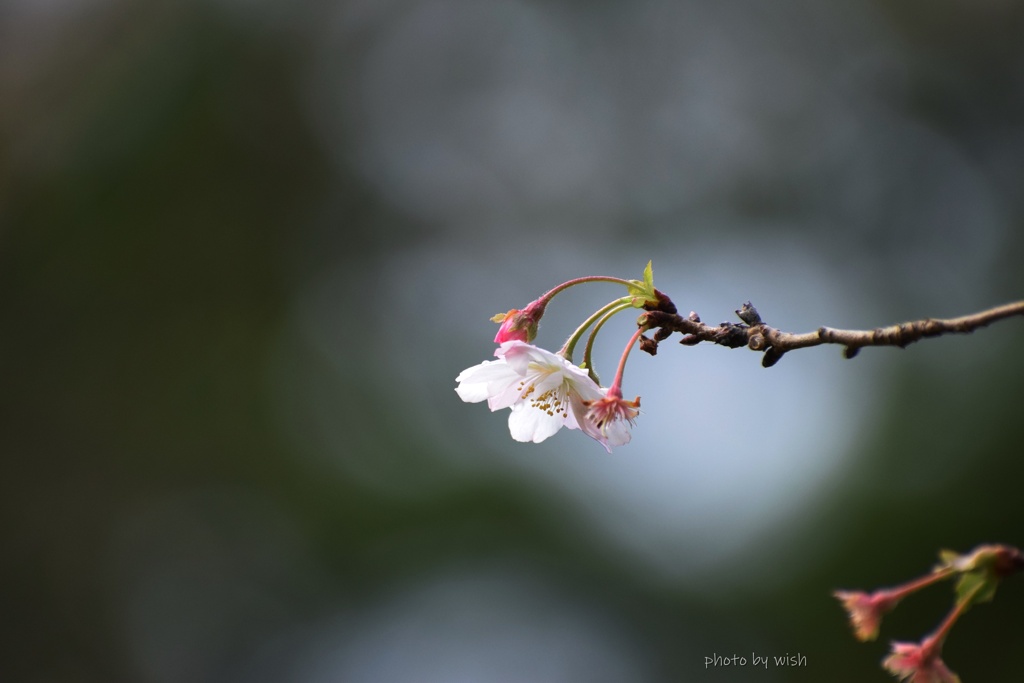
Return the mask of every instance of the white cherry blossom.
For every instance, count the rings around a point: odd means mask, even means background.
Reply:
[[[607,440],[596,427],[587,421],[587,403],[604,398],[605,391],[590,378],[587,372],[561,356],[519,340],[503,342],[494,354],[499,360],[487,361],[467,369],[458,375],[456,391],[462,400],[468,402],[486,401],[492,411],[510,407],[509,428],[512,436],[516,441],[540,443],[564,427],[580,430],[608,447]]]

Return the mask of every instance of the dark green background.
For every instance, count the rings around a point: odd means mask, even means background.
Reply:
[[[360,620],[384,604],[402,604],[411,587],[456,567],[532,576],[523,590],[543,605],[547,594],[608,626],[611,640],[641,663],[650,681],[880,681],[887,638],[915,640],[937,625],[949,601],[944,588],[908,603],[887,620],[879,643],[855,643],[830,591],[895,583],[927,571],[941,547],[966,551],[982,542],[1021,543],[1022,320],[1009,320],[968,338],[930,340],[906,350],[866,350],[849,366],[863,372],[878,416],[860,434],[845,477],[820,494],[797,538],[785,539],[792,574],[767,586],[705,592],[699,582],[657,580],[587,529],[588,517],[532,479],[489,473],[463,476],[436,453],[457,446],[484,460],[508,456],[463,426],[477,420],[500,436],[503,420],[476,406],[458,406],[465,421],[430,426],[396,395],[420,364],[443,365],[449,378],[488,355],[490,328],[481,313],[526,303],[503,294],[506,283],[482,281],[480,292],[451,292],[481,324],[479,339],[459,339],[447,305],[427,333],[402,319],[395,291],[415,298],[417,283],[374,283],[391,255],[436,245],[473,246],[483,274],[505,241],[542,240],[561,219],[558,205],[479,206],[462,222],[404,207],[360,168],[362,117],[341,121],[333,149],[312,127],[320,91],[362,112],[350,75],[368,67],[377,40],[419,4],[276,4],[56,2],[51,14],[13,4],[0,15],[0,160],[0,504],[3,508],[0,677],[12,681],[268,681],[295,678],[294,661],[340,618],[340,642],[359,643]],[[930,232],[915,209],[957,216],[958,197],[915,175],[896,177],[882,196],[857,194],[867,167],[788,141],[804,124],[828,128],[813,112],[779,123],[777,156],[727,171],[734,180],[656,216],[627,203],[597,228],[575,214],[565,217],[564,239],[595,242],[606,255],[629,249],[616,275],[638,277],[637,253],[728,238],[741,247],[759,223],[757,239],[792,239],[830,266],[858,262],[864,277],[844,283],[884,318],[820,321],[869,327],[917,316],[950,316],[1024,297],[1024,40],[1024,9],[1010,2],[836,3],[832,10],[793,1],[775,10],[732,1],[711,12],[718,28],[758,25],[741,59],[759,60],[760,39],[785,44],[789,29],[828,17],[834,28],[856,6],[895,50],[876,57],[900,75],[848,93],[852,111],[866,98],[957,151],[999,210],[999,225],[977,240],[972,224]],[[950,638],[944,659],[967,682],[1018,680],[1024,589],[1010,580],[992,603],[969,613]],[[289,337],[299,292],[329,271],[353,274],[336,305],[335,366]],[[353,448],[435,484],[398,493],[369,485],[344,467],[326,477],[321,463],[350,458]],[[700,653],[801,651],[809,667],[779,672],[704,670]],[[344,448],[302,427],[310,404],[281,394],[311,377],[320,377],[318,410],[337,412]],[[983,268],[914,269],[921,245],[956,238],[968,263],[976,243],[990,254]],[[524,3],[563,18],[628,15],[630,3]],[[523,264],[531,295],[581,273]],[[769,535],[748,552],[735,572],[757,576],[759,560],[780,548]],[[363,11],[323,54],[319,27]],[[708,349],[749,365],[751,373],[781,372],[798,354],[765,372],[747,352]],[[621,66],[640,80],[658,70],[653,62]],[[502,11],[500,3],[467,14],[453,3],[452,20]],[[408,342],[407,356],[385,355],[384,339]],[[503,624],[483,605],[468,624]],[[455,401],[450,382],[436,385],[436,401]],[[492,670],[486,681],[534,680]],[[396,71],[427,67],[414,52]],[[816,50],[828,55],[835,36],[822,34]],[[678,185],[701,171],[680,164]],[[393,108],[417,107],[395,90]],[[380,653],[400,670],[404,652]],[[520,663],[513,638],[503,661]],[[765,263],[762,278],[786,277]],[[871,153],[885,160],[888,140]]]

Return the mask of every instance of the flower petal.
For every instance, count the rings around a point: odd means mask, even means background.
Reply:
[[[465,370],[457,376],[456,381],[460,383],[456,390],[461,399],[466,402],[479,402],[501,393],[514,384],[521,378],[502,360],[497,361],[486,361]]]
[[[915,643],[895,642],[891,643],[891,653],[883,662],[883,667],[902,681],[913,683],[961,683],[959,676],[950,670],[940,657],[941,642],[934,634],[919,644]]]
[[[495,353],[497,357],[501,358],[516,372],[521,376],[525,376],[531,363],[536,363],[540,365],[555,368],[561,366],[564,359],[552,353],[521,341],[514,340],[502,343]]]
[[[559,431],[565,422],[558,413],[552,415],[525,402],[515,404],[512,408],[509,418],[509,427],[511,435],[515,441],[540,443]]]
[[[616,420],[606,426],[603,432],[607,442],[607,446],[612,446],[616,447],[628,444],[631,440],[631,432],[629,427],[629,423],[624,420]]]

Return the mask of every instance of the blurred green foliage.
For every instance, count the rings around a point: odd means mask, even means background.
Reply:
[[[318,23],[363,6],[301,4],[277,17],[265,5],[56,3],[51,19],[12,9],[8,31],[38,31],[52,40],[37,52],[0,51],[0,227],[0,434],[2,453],[4,627],[0,678],[13,681],[217,681],[286,678],[293,655],[285,635],[342,614],[357,614],[448,567],[518,566],[616,625],[651,680],[881,681],[886,639],[915,640],[936,625],[950,596],[923,597],[886,618],[879,643],[856,644],[830,591],[893,584],[929,568],[942,547],[965,551],[983,541],[1019,545],[1023,358],[1020,321],[1008,321],[967,338],[926,341],[899,353],[894,372],[873,382],[879,422],[861,438],[846,480],[825,492],[798,536],[763,537],[744,557],[809,550],[787,579],[726,594],[656,578],[609,547],[555,491],[510,476],[442,477],[446,485],[405,496],[372,488],[342,469],[329,477],[301,451],[321,449],[326,459],[348,457],[328,443],[299,444],[281,425],[278,373],[336,374],[346,397],[328,405],[352,432],[352,448],[376,449],[411,470],[443,468],[435,452],[445,446],[420,436],[414,418],[400,415],[374,362],[375,335],[411,335],[369,291],[337,304],[347,323],[342,369],[286,343],[292,304],[302,286],[326,268],[359,269],[401,247],[435,240],[500,241],[500,234],[443,225],[394,203],[344,159],[358,157],[359,123],[339,122],[353,148],[331,153],[310,125],[310,82],[311,45]],[[1019,73],[1021,9],[1008,3],[948,3],[875,4],[880,32],[895,33],[905,56],[905,88],[884,101],[937,132],[980,167],[1012,229],[999,233],[987,282],[962,282],[978,309],[1024,295],[1022,210],[1024,83]],[[1014,681],[1024,590],[1010,580],[993,603],[971,611],[952,633],[944,659],[966,681]],[[793,205],[753,201],[781,181],[755,175],[737,196],[726,193],[666,231],[641,216],[621,218],[631,242],[707,241],[699,217],[736,210],[775,216]],[[703,656],[751,651],[807,654],[807,668],[767,672],[705,670]],[[359,68],[380,32],[410,7],[393,3],[347,36],[335,75]],[[914,261],[897,240],[877,244],[862,235],[822,257],[884,264]],[[967,310],[919,310],[898,291],[886,291],[893,316],[955,315]],[[478,361],[439,348],[438,354],[455,369]],[[829,241],[810,227],[796,236],[818,246]],[[563,13],[591,11],[560,2]],[[859,356],[850,372],[873,362]],[[453,400],[445,385],[436,400]]]

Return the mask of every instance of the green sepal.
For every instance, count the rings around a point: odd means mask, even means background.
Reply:
[[[633,307],[642,308],[649,302],[657,302],[657,296],[653,281],[652,261],[649,261],[644,270],[643,275],[643,281],[635,280],[630,280],[627,288],[628,292],[632,297],[631,303]]]
[[[951,551],[945,550],[940,553],[940,559],[945,567],[952,569],[960,574],[955,587],[958,604],[968,608],[973,604],[987,602],[993,599],[1000,580],[1003,578],[998,571],[998,564],[1004,550],[1001,546],[982,545],[969,554],[959,555]]]
[[[954,551],[946,549],[940,551],[939,555],[940,559],[940,564],[934,568],[937,571],[955,566],[955,562],[960,559],[960,555]]]
[[[999,583],[999,578],[992,572],[985,569],[968,572],[961,575],[956,585],[957,604],[962,605],[966,608],[972,605],[991,601],[994,597]]]

